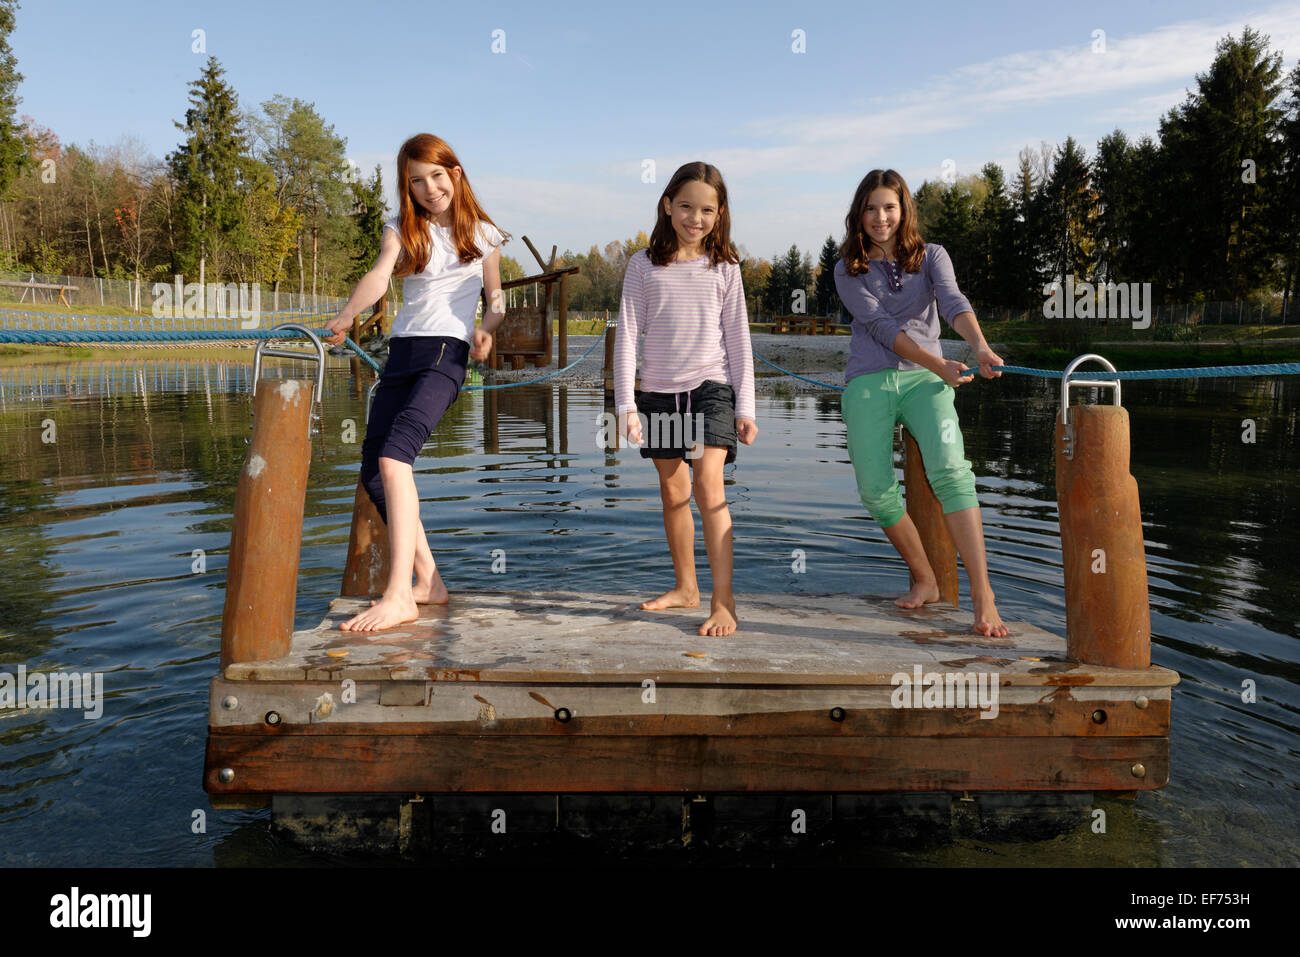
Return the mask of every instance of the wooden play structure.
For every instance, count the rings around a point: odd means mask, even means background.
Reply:
[[[553,350],[553,321],[558,318],[558,343],[557,360],[560,367],[567,365],[567,279],[579,271],[577,266],[555,269],[556,246],[552,247],[549,261],[544,261],[531,241],[524,235],[523,240],[543,271],[538,274],[501,283],[503,290],[541,285],[540,294],[536,296],[534,305],[510,308],[505,319],[494,337],[494,345],[488,361],[491,369],[501,369],[506,361],[514,369],[522,369],[528,364],[538,367],[549,366]],[[552,309],[552,296],[558,286],[558,304]]]
[[[635,596],[574,588],[572,572],[558,572],[555,591],[457,594],[448,607],[426,606],[421,620],[369,635],[341,631],[337,626],[381,590],[387,574],[387,532],[359,483],[341,592],[316,627],[294,633],[292,625],[307,462],[310,386],[283,382],[257,390],[253,439],[237,492],[219,672],[212,680],[203,784],[214,807],[253,807],[302,796],[381,796],[403,815],[422,794],[671,794],[687,800],[718,794],[913,792],[1138,792],[1168,783],[1171,689],[1179,675],[1150,664],[1150,624],[1136,485],[1128,471],[1128,428],[1116,381],[1114,406],[1069,406],[1070,373],[1067,369],[1055,441],[1068,620],[1064,638],[1018,621],[1006,639],[973,635],[971,614],[956,607],[956,555],[909,437],[906,501],[941,579],[946,603],[904,612],[888,601],[845,595],[737,595],[743,628],[728,639],[698,637],[698,611],[641,612]]]

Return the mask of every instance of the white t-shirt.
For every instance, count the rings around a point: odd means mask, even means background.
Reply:
[[[407,275],[403,281],[403,305],[392,323],[391,337],[418,336],[450,336],[471,342],[479,298],[483,288],[481,258],[464,265],[460,262],[452,237],[452,229],[429,223],[432,237],[430,257],[423,271]],[[485,257],[504,242],[504,235],[491,224],[480,220],[477,244]],[[399,217],[383,224],[400,235]]]

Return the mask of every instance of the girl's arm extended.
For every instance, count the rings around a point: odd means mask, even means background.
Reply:
[[[634,393],[636,354],[641,320],[643,275],[642,268],[645,258],[638,251],[629,259],[622,288],[615,341],[614,376],[616,412],[625,433],[634,444],[641,444],[641,433]]]
[[[911,339],[901,328],[903,321],[891,318],[864,283],[844,274],[842,261],[835,272],[836,288],[841,300],[856,322],[861,322],[868,335],[903,359],[911,361],[933,372],[953,387],[971,380],[971,376],[961,377],[962,364],[934,356]]]
[[[478,361],[485,361],[490,353],[493,345],[494,332],[505,319],[505,310],[500,277],[500,246],[482,260],[484,295],[487,306],[481,324],[473,332],[470,356]]]
[[[961,376],[961,371],[965,368],[964,363],[935,356],[920,346],[904,332],[899,331],[889,347],[901,358],[911,361],[934,373],[954,388],[973,379],[972,375]]]
[[[727,357],[729,375],[732,380],[736,398],[736,418],[737,438],[745,444],[752,444],[758,432],[755,415],[753,356],[739,265],[730,265],[728,282],[722,307],[721,322],[724,347]]]
[[[953,318],[952,323],[953,328],[968,343],[975,355],[975,364],[979,365],[981,375],[986,378],[1000,377],[1002,373],[993,367],[1003,365],[1003,360],[990,348],[984,337],[978,322],[973,312],[962,312]]]
[[[389,281],[401,250],[400,240],[395,230],[383,228],[381,238],[381,249],[374,266],[360,279],[348,301],[334,318],[324,326],[333,334],[322,337],[333,346],[342,344],[355,319],[363,309],[371,307],[382,298],[388,289]]]
[[[981,375],[986,378],[998,378],[1002,373],[993,371],[991,367],[1003,364],[1001,358],[989,348],[969,302],[959,289],[950,257],[941,246],[935,246],[930,272],[931,283],[941,314],[949,318],[950,326],[968,343],[975,355],[975,364],[979,365]]]
[[[953,387],[972,381],[973,375],[960,375],[966,363],[936,357],[921,347],[905,333],[899,331],[890,347],[896,354],[933,372]],[[1003,360],[989,347],[973,312],[962,312],[952,320],[953,327],[971,347],[975,354],[975,364],[979,365],[981,375],[986,378],[1000,377],[1002,373],[994,368],[1003,364]]]

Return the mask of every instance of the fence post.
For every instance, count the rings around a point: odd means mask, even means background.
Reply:
[[[607,394],[613,392],[614,385],[613,378],[613,370],[615,350],[615,341],[617,321],[611,322],[607,320],[605,335],[603,372],[604,376],[604,390]]]

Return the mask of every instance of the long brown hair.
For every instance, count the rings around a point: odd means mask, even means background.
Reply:
[[[678,250],[679,241],[663,202],[666,197],[671,203],[680,189],[689,182],[702,182],[714,189],[718,195],[719,209],[713,229],[703,240],[704,249],[710,257],[710,266],[717,266],[720,262],[739,263],[738,253],[730,238],[730,219],[726,188],[721,174],[717,168],[709,164],[697,161],[684,164],[672,176],[657,204],[657,219],[650,238],[648,254],[653,265],[665,266],[672,260]]]
[[[409,182],[409,165],[412,160],[434,164],[443,168],[451,175],[451,169],[462,165],[448,144],[434,134],[422,133],[411,137],[402,144],[397,157],[397,176],[400,207],[399,237],[403,248],[392,275],[400,277],[423,271],[428,264],[431,252],[431,241],[428,226],[433,216],[412,197]],[[452,217],[452,239],[461,263],[466,264],[483,257],[477,243],[479,220],[496,225],[479,204],[462,167],[459,180],[453,182]]]
[[[869,240],[863,227],[863,220],[870,195],[876,189],[883,187],[894,191],[899,196],[900,220],[895,235],[895,253],[904,271],[911,273],[920,272],[925,252],[925,243],[919,232],[916,204],[903,178],[894,170],[875,169],[869,172],[858,186],[845,221],[846,233],[839,252],[845,263],[847,274],[855,276],[869,271]]]

